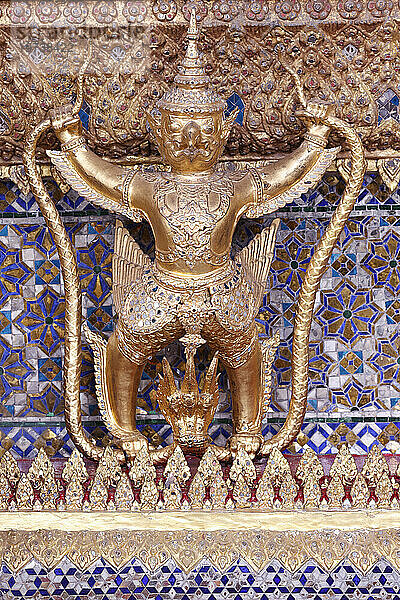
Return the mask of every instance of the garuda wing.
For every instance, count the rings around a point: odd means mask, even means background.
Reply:
[[[253,176],[257,192],[257,200],[249,205],[244,214],[244,216],[251,218],[256,218],[273,212],[292,202],[311,189],[319,182],[325,172],[334,160],[341,148],[337,147],[332,149],[326,149],[322,150],[317,160],[314,164],[301,179],[295,183],[287,190],[279,195],[273,196],[268,195],[268,182],[266,176],[261,172],[255,169],[249,169]]]
[[[261,306],[267,283],[270,268],[274,254],[277,232],[279,228],[280,219],[274,219],[270,226],[266,228],[251,241],[248,246],[241,251],[238,256],[246,273],[246,278],[249,283],[251,282],[251,286],[255,299],[254,304],[258,312],[259,307]]]
[[[245,248],[235,257],[236,269],[236,275],[230,281],[210,287],[211,300],[217,319],[224,329],[228,331],[247,330],[257,315],[264,296],[268,275],[274,252],[276,236],[279,225],[279,219],[275,219],[270,226],[266,228],[251,241],[249,245]]]
[[[132,283],[141,277],[143,268],[151,266],[151,261],[147,255],[143,252],[127,230],[118,219],[115,230],[114,251],[112,262],[113,286],[113,299],[117,314],[121,313],[126,295]]]
[[[120,214],[128,218],[133,221],[140,222],[143,218],[143,214],[139,210],[131,208],[127,202],[118,202],[92,188],[81,176],[77,171],[74,166],[68,158],[68,154],[61,151],[46,151],[52,163],[66,182],[76,191],[90,202],[103,208]],[[136,171],[127,170],[126,177],[128,178]]]

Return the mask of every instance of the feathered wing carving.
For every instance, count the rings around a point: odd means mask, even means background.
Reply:
[[[81,176],[76,170],[71,162],[69,161],[67,153],[56,151],[46,151],[52,163],[67,182],[73,189],[92,203],[110,211],[119,213],[133,221],[141,221],[143,217],[137,209],[132,209],[127,205],[116,201],[92,188]]]
[[[311,189],[319,182],[325,172],[335,159],[341,148],[337,147],[332,149],[326,149],[322,150],[316,162],[303,177],[286,191],[279,195],[272,197],[264,192],[264,184],[262,175],[254,169],[250,169],[255,181],[257,190],[257,201],[249,205],[244,215],[250,218],[256,218],[273,212],[292,202]]]
[[[238,257],[242,263],[247,275],[247,280],[251,282],[252,289],[257,299],[255,303],[258,308],[261,304],[265,291],[270,268],[274,254],[277,232],[279,227],[280,219],[274,219],[270,226],[266,228],[259,234],[240,252]]]
[[[267,281],[274,253],[277,232],[279,228],[280,219],[275,219],[268,228],[266,228],[251,241],[249,245],[240,252],[239,257],[242,263],[243,268],[246,272],[246,277],[247,281],[251,282],[251,286],[255,299],[254,305],[256,310],[255,317],[262,302],[267,285]],[[268,409],[271,395],[272,377],[272,367],[276,351],[280,342],[279,331],[273,337],[260,339],[262,355],[263,409],[264,414]]]
[[[131,284],[141,276],[143,268],[151,266],[151,261],[134,240],[126,228],[122,224],[118,219],[116,223],[114,243],[114,251],[112,260],[113,288],[113,299],[116,310],[118,314],[121,312],[126,295]]]
[[[114,251],[112,262],[113,280],[113,298],[117,313],[120,313],[127,293],[131,284],[141,276],[143,268],[150,265],[151,261],[143,252],[134,240],[126,228],[122,225],[121,221],[116,220]],[[93,351],[94,356],[95,370],[96,393],[102,417],[109,431],[117,438],[121,438],[126,433],[117,423],[112,412],[107,386],[106,364],[107,358],[106,354],[107,342],[99,333],[90,330],[88,326],[84,325],[85,336]]]

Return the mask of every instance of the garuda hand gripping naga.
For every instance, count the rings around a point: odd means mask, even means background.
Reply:
[[[201,401],[209,423],[215,410],[216,378],[216,359],[211,365],[202,397],[193,392],[194,370],[193,357],[197,347],[205,342],[216,352],[228,375],[232,397],[234,431],[227,449],[220,449],[220,457],[228,457],[242,447],[251,455],[269,453],[273,447],[282,448],[289,444],[299,432],[306,406],[308,379],[308,339],[316,290],[336,240],[360,190],[364,166],[362,148],[357,134],[332,114],[332,107],[316,105],[304,106],[303,116],[308,124],[308,131],[301,146],[291,154],[262,168],[228,169],[218,163],[236,116],[235,112],[225,118],[226,103],[211,86],[198,51],[196,17],[192,14],[185,57],[171,89],[164,94],[147,118],[163,160],[171,170],[127,169],[100,158],[87,148],[79,119],[68,110],[56,108],[52,117],[33,132],[27,146],[25,167],[33,189],[59,249],[66,292],[66,335],[65,386],[67,427],[74,442],[89,457],[98,459],[101,451],[83,432],[79,402],[80,335],[80,290],[73,250],[58,215],[40,180],[34,158],[36,141],[45,128],[53,126],[61,143],[61,152],[47,152],[66,182],[90,201],[134,221],[148,220],[154,233],[156,250],[154,263],[143,253],[121,222],[117,222],[113,263],[113,296],[118,318],[116,329],[107,342],[89,331],[88,340],[95,349],[98,397],[104,418],[119,447],[119,460],[131,460],[148,441],[136,429],[136,396],[144,366],[153,355],[178,338],[184,343],[188,360],[186,376],[180,391],[174,388],[172,373],[164,363],[164,378],[160,383],[164,404],[170,388],[172,405],[170,415],[179,444],[190,448],[206,446],[206,426],[199,432],[194,413]],[[281,432],[264,442],[261,433],[263,390],[263,353],[256,330],[255,319],[262,301],[272,258],[279,221],[275,220],[232,260],[230,253],[233,233],[240,217],[256,218],[270,213],[290,202],[315,185],[337,154],[338,149],[325,149],[331,126],[346,138],[352,153],[352,172],[341,202],[310,263],[299,300],[293,343],[293,390],[289,414]],[[153,450],[154,462],[167,457],[165,449]],[[181,415],[188,417],[179,424]]]

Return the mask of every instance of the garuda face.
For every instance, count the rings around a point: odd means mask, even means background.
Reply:
[[[206,172],[211,170],[217,163],[221,155],[228,136],[234,116],[224,120],[222,111],[201,115],[190,115],[169,113],[165,111],[159,118],[149,116],[149,120],[161,155],[165,163],[171,166],[173,172],[188,174]]]
[[[227,119],[223,118],[226,107],[225,101],[219,96],[211,85],[199,55],[196,42],[198,34],[195,22],[192,22],[188,34],[188,46],[180,72],[175,78],[173,87],[163,95],[152,114],[148,114],[148,120],[161,154],[166,164],[170,165],[174,172],[185,174],[195,174],[212,170],[221,155],[237,113],[235,110]]]

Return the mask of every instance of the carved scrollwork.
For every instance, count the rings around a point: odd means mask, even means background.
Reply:
[[[282,58],[298,72],[309,100],[335,103],[338,116],[356,127],[367,150],[371,152],[388,148],[400,151],[399,71],[400,61],[397,39],[400,29],[396,21],[374,25],[350,23],[299,27],[286,20],[282,25],[266,26],[253,3],[248,8],[249,15],[229,21],[230,7],[224,18],[206,21],[210,18],[200,6],[199,19],[206,23],[199,42],[205,58],[207,71],[222,96],[242,102],[245,111],[235,125],[227,146],[228,155],[268,154],[289,151],[298,146],[305,127],[295,114],[298,101],[291,77],[281,65]],[[90,146],[98,153],[117,159],[127,155],[156,156],[156,150],[147,130],[146,115],[170,84],[184,49],[185,24],[166,19],[158,24],[146,22],[148,11],[157,12],[157,3],[124,3],[124,23],[110,29],[106,23],[114,14],[114,4],[98,2],[93,6],[105,22],[96,28],[80,28],[79,15],[88,10],[89,3],[65,3],[63,20],[76,19],[75,28],[43,27],[34,29],[19,27],[0,29],[0,67],[3,76],[0,91],[0,151],[3,162],[18,161],[27,131],[44,117],[51,106],[70,102],[76,87],[75,80],[87,48],[88,38],[92,39],[93,57],[86,78],[84,93],[85,102],[81,115],[85,125]],[[310,0],[305,10],[316,20],[316,8]],[[51,136],[41,142],[48,148],[55,146],[55,139]],[[41,2],[41,9],[51,21],[53,12]],[[19,9],[28,15],[28,3],[19,2]],[[182,19],[194,2],[182,6]],[[210,9],[217,14],[223,9],[215,2]],[[318,3],[318,7],[327,13],[329,6]],[[11,2],[8,8],[11,16],[15,11]]]

